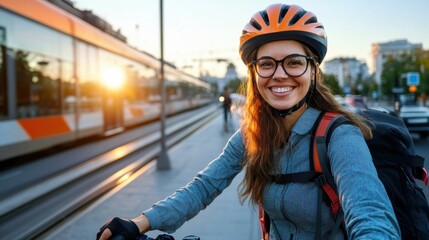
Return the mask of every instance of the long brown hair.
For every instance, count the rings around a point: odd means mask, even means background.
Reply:
[[[244,106],[244,115],[241,128],[244,140],[246,152],[245,158],[243,164],[246,171],[244,178],[240,185],[240,199],[242,203],[249,198],[254,203],[262,203],[264,187],[271,181],[271,174],[275,171],[280,170],[279,157],[274,154],[287,142],[291,127],[287,129],[284,123],[284,118],[272,114],[272,109],[268,103],[260,95],[256,85],[256,74],[253,66],[251,63],[248,67],[248,79],[242,84],[241,89],[242,93],[246,95],[246,102]],[[367,140],[373,137],[370,128],[365,122],[363,118],[344,109],[335,99],[329,87],[324,83],[319,65],[314,62],[311,66],[312,75],[315,74],[315,80],[310,86],[312,93],[307,102],[308,106],[324,111],[338,112],[344,115],[355,125],[360,129]],[[304,45],[305,50],[309,56],[316,60],[316,56]],[[256,57],[257,49],[252,53],[254,58]],[[316,84],[314,89],[313,84]]]

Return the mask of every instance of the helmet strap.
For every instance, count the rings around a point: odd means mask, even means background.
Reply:
[[[291,108],[287,109],[281,110],[271,107],[272,109],[272,113],[275,115],[277,115],[284,118],[285,117],[296,111],[302,107],[306,101],[310,91],[308,91],[305,97],[299,102]]]

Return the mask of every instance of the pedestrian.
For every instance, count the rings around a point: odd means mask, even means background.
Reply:
[[[248,68],[248,76],[246,84],[246,101],[240,129],[230,138],[223,152],[202,171],[187,185],[133,219],[129,220],[116,218],[101,228],[102,240],[107,239],[112,233],[125,232],[123,225],[134,229],[133,235],[155,229],[169,232],[173,232],[186,221],[192,218],[209,205],[231,182],[240,171],[246,171],[240,186],[241,202],[248,200],[252,203],[262,205],[270,217],[269,239],[315,239],[316,212],[318,187],[314,182],[302,183],[277,184],[273,182],[273,175],[309,171],[309,150],[312,127],[321,111],[332,111],[342,113],[352,124],[339,125],[331,135],[328,151],[332,172],[337,186],[341,204],[344,212],[344,229],[334,227],[335,220],[328,205],[322,204],[322,226],[320,239],[400,239],[400,230],[388,196],[378,177],[365,141],[372,137],[370,127],[357,115],[346,110],[336,102],[328,87],[324,84],[319,67],[323,60],[327,51],[327,37],[323,26],[314,14],[296,5],[276,4],[256,13],[244,28],[240,40],[240,56]]]
[[[231,116],[231,108],[232,102],[230,94],[230,91],[227,85],[226,87],[225,85],[224,90],[221,96],[223,108],[224,116],[224,128],[225,132],[228,132],[229,126],[228,124],[229,118],[231,122],[232,121]]]

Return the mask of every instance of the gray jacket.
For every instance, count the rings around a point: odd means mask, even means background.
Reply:
[[[390,202],[382,184],[378,178],[369,151],[362,135],[357,127],[346,124],[336,128],[332,135],[328,149],[332,172],[337,186],[341,204],[344,210],[346,227],[350,239],[399,239],[400,231]],[[238,130],[229,140],[223,152],[202,171],[186,186],[178,190],[171,196],[157,203],[143,213],[148,217],[152,229],[157,229],[168,232],[174,231],[208,205],[231,183],[233,179],[242,169],[241,163],[244,156],[244,146],[241,134]],[[316,220],[317,194],[318,187],[313,183],[293,183],[282,185],[272,183],[265,189],[263,206],[270,216],[271,221],[270,234],[270,239],[314,239]],[[293,128],[289,142],[281,150],[281,168],[283,173],[289,173],[309,171],[309,150],[311,129],[319,113],[317,109],[309,108],[300,117]],[[327,239],[335,220],[327,204],[322,204],[322,231],[323,239]],[[344,239],[343,232],[339,230],[330,235],[329,239]]]

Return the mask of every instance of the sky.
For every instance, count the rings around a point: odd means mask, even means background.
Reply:
[[[421,43],[424,49],[429,49],[429,0],[304,0],[286,1],[246,0],[163,0],[164,59],[175,64],[178,68],[196,76],[201,72],[221,77],[225,74],[227,62],[219,62],[215,59],[226,59],[237,67],[240,77],[246,74],[245,65],[241,62],[238,51],[240,35],[244,25],[248,23],[252,15],[258,11],[265,9],[268,5],[276,3],[296,4],[315,14],[324,26],[328,37],[328,51],[324,61],[339,57],[353,57],[370,64],[369,58],[372,43],[383,43],[406,38],[410,43]],[[160,58],[160,0],[72,0],[77,8],[84,10],[90,10],[111,24],[115,30],[120,29],[121,33],[127,37],[129,44]]]

